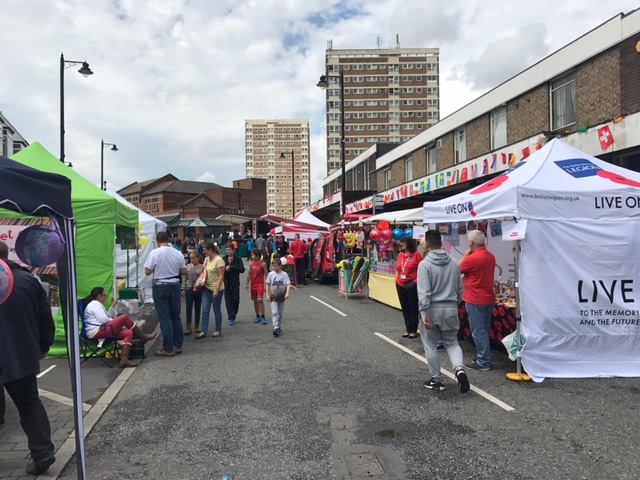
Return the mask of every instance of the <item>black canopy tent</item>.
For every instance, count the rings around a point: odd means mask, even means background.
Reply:
[[[0,155],[0,208],[30,216],[51,217],[60,225],[65,242],[65,253],[57,262],[57,269],[60,280],[60,291],[69,358],[71,381],[73,396],[77,470],[77,479],[85,480],[85,468],[82,387],[80,365],[75,255],[75,237],[71,197],[71,181],[65,177],[36,170],[4,157]]]

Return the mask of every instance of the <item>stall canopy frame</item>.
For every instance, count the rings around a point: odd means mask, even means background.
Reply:
[[[75,259],[75,231],[71,198],[71,181],[60,175],[45,173],[0,156],[0,208],[24,215],[53,217],[62,228],[62,234],[65,240],[65,253],[57,262],[58,273],[60,277],[63,316],[69,355],[70,372],[73,395],[73,406],[75,434],[77,479],[85,480],[85,460],[82,387],[78,323],[76,270]],[[0,346],[4,337],[0,335]]]

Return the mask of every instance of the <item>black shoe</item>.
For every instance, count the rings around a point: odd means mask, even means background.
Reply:
[[[466,368],[470,368],[474,370],[481,371],[489,371],[491,367],[487,366],[483,367],[484,366],[480,366],[476,360],[473,360],[471,364],[466,366],[468,367]]]
[[[460,369],[456,371],[455,375],[457,380],[460,393],[466,393],[470,390],[470,386],[468,378],[464,369],[460,367]]]
[[[446,387],[443,382],[439,381],[437,381],[432,378],[428,381],[424,381],[423,385],[425,388],[438,391],[442,391],[446,390]]]
[[[26,470],[28,474],[36,476],[41,474],[48,470],[48,469],[55,461],[55,457],[51,457],[46,459],[37,461],[33,461],[28,464]]]
[[[281,332],[281,329],[280,328],[276,328],[273,330],[273,334],[275,338],[276,337],[280,336]]]

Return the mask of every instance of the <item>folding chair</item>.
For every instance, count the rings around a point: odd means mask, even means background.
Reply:
[[[84,317],[84,313],[87,302],[85,298],[78,302],[78,308],[80,324],[80,345],[82,358],[81,363],[91,358],[97,358],[109,367],[113,367],[118,356],[118,339],[115,337],[110,337],[103,339],[88,338],[86,331],[86,323]],[[113,362],[109,362],[106,357],[109,353]]]

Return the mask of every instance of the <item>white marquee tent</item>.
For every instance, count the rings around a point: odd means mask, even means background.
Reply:
[[[152,278],[144,275],[144,264],[151,251],[157,246],[155,238],[157,233],[161,231],[165,231],[167,226],[165,222],[161,221],[141,210],[113,191],[107,191],[107,193],[128,207],[138,210],[139,222],[138,232],[140,248],[137,251],[137,259],[136,256],[136,250],[129,250],[129,259],[127,259],[127,251],[118,247],[116,254],[116,276],[120,278],[128,278],[127,284],[130,285],[144,288],[144,298],[147,303],[152,302]]]
[[[515,219],[526,229],[521,244],[519,286],[522,328],[526,341],[522,354],[522,363],[532,378],[561,377],[640,376],[640,178],[640,174],[591,157],[559,140],[554,140],[503,174],[473,189],[449,198],[424,204],[424,221],[429,224],[488,219]]]

